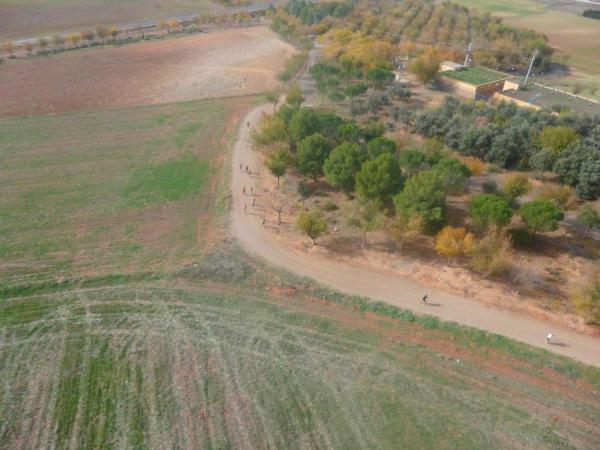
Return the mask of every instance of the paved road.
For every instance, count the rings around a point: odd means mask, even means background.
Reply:
[[[253,110],[244,118],[234,150],[232,186],[233,206],[231,228],[241,245],[249,252],[263,258],[273,265],[280,266],[299,275],[311,278],[322,284],[345,293],[373,298],[422,314],[427,314],[496,333],[600,367],[600,339],[583,335],[510,311],[498,309],[464,298],[426,287],[413,281],[391,273],[381,272],[290,249],[276,240],[261,224],[261,216],[255,213],[251,205],[251,197],[242,195],[242,186],[251,187],[255,177],[270,176],[261,171],[257,153],[251,149],[246,122],[255,127],[262,113],[272,111],[272,105],[263,105]],[[548,332],[553,332],[556,339],[555,345],[546,345],[544,339]],[[240,164],[249,165],[253,170],[252,177],[239,170]],[[419,299],[427,292],[432,306],[421,305]],[[243,207],[245,203],[249,208],[245,215]]]

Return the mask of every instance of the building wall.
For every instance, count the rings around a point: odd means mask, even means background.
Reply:
[[[475,99],[476,95],[476,86],[457,80],[442,76],[440,79],[440,83],[444,89],[453,92],[458,95],[467,98],[471,99]]]
[[[510,103],[513,103],[520,107],[532,109],[537,110],[541,110],[542,108],[540,106],[532,104],[522,100],[517,99],[504,95],[500,92],[496,92],[492,98],[492,103],[499,103],[503,101]]]
[[[477,98],[485,97],[486,98],[491,98],[496,93],[502,92],[504,89],[505,80],[501,80],[496,82],[480,85],[476,87],[476,94]]]

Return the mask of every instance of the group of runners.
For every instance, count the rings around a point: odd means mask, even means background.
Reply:
[[[250,195],[252,199],[251,206],[256,208],[256,196],[254,191],[254,187],[252,185],[248,190],[245,185],[242,188],[242,194],[245,196]],[[252,170],[247,164],[244,169],[244,164],[240,164],[240,172],[245,171],[248,175],[252,175]],[[247,214],[248,205],[245,201],[243,205],[243,210],[244,214]],[[262,219],[262,223],[264,226],[266,220],[264,215]]]

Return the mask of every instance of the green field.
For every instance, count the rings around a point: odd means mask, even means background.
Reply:
[[[103,276],[107,274],[167,271],[180,267],[182,262],[197,257],[201,248],[211,242],[213,211],[218,200],[216,190],[223,175],[224,149],[236,130],[230,118],[249,107],[249,97],[219,101],[207,101],[104,111],[4,119],[0,120],[0,253],[0,286],[15,285],[65,278]]]
[[[36,448],[127,449],[166,448],[487,448],[592,448],[600,439],[600,371],[503,338],[427,317],[417,317],[389,306],[342,296],[268,267],[242,253],[224,231],[228,217],[227,196],[230,143],[251,97],[127,109],[5,119],[0,122],[0,373],[0,449]]]
[[[361,313],[367,304],[324,293],[302,281],[276,277],[234,251],[209,255],[192,270],[185,270],[169,280],[139,281],[110,286],[72,289],[0,302],[0,334],[3,342],[0,353],[0,448],[151,448],[487,448],[592,448],[600,438],[597,418],[600,414],[600,399],[592,391],[600,389],[600,373],[537,350],[425,318],[413,323],[411,314],[403,314],[404,320],[385,318],[395,311],[381,307],[374,313]]]
[[[463,81],[476,86],[482,84],[489,83],[505,79],[510,77],[509,75],[481,67],[475,66],[463,67],[459,70],[448,70],[440,73],[440,75],[461,81]]]

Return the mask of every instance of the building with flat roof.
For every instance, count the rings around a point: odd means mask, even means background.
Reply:
[[[439,79],[442,86],[448,90],[453,92],[461,96],[473,99],[491,99],[495,93],[502,92],[505,88],[505,83],[512,82],[513,76],[493,70],[477,66],[465,66],[455,63],[448,62],[440,65],[441,69],[446,69],[439,72]]]

